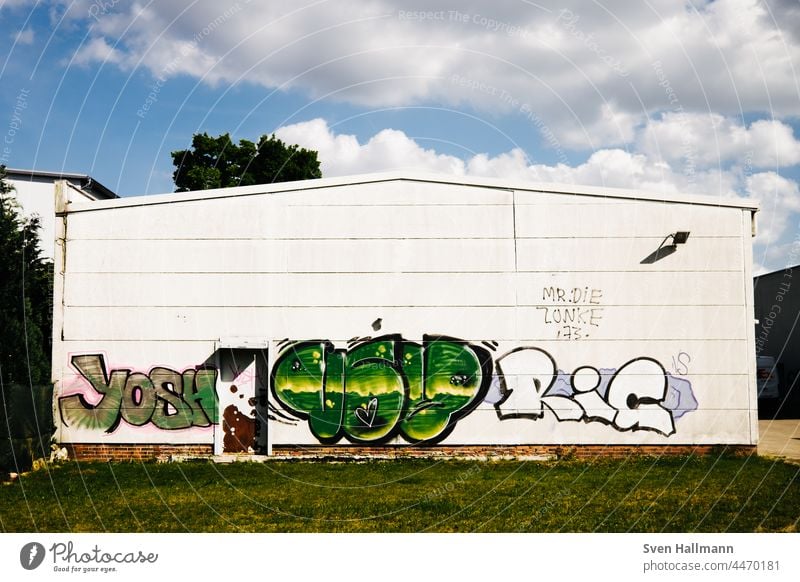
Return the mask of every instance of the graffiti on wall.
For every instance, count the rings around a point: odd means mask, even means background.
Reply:
[[[544,417],[546,412],[552,413],[558,421],[598,422],[609,425],[620,431],[647,430],[669,436],[675,432],[674,419],[697,407],[688,381],[670,376],[657,360],[646,357],[636,358],[624,364],[618,369],[598,369],[591,366],[581,366],[569,375],[558,369],[554,358],[546,351],[533,347],[523,347],[512,350],[497,359],[498,387],[493,403],[500,420],[523,418],[536,420]]]
[[[175,430],[193,427],[207,427],[218,423],[218,405],[216,389],[217,373],[215,369],[202,366],[188,369],[181,372],[165,367],[154,367],[146,374],[128,369],[113,369],[108,373],[103,354],[73,355],[70,363],[89,384],[93,392],[88,394],[94,403],[87,399],[87,393],[69,394],[58,399],[62,422],[67,426],[110,433],[114,431],[122,420],[133,426],[151,425],[164,430]]]
[[[410,442],[438,442],[450,433],[459,419],[467,414],[483,400],[491,381],[491,357],[486,349],[457,339],[440,336],[425,336],[421,344],[393,335],[353,342],[345,349],[336,349],[329,341],[310,341],[291,343],[284,346],[273,367],[271,383],[274,396],[290,412],[299,418],[307,420],[310,431],[321,443],[335,443],[343,437],[354,443],[383,443],[398,435]]]
[[[536,347],[518,347],[492,361],[496,343],[484,342],[482,346],[443,336],[425,336],[421,344],[404,340],[399,335],[377,338],[354,341],[345,349],[335,349],[330,341],[285,342],[273,367],[271,383],[274,396],[287,411],[308,422],[309,431],[322,443],[334,443],[343,438],[356,443],[384,443],[398,435],[410,442],[438,443],[452,431],[457,422],[483,401],[493,404],[499,420],[521,419],[538,420],[550,412],[556,420],[606,424],[620,431],[651,431],[667,436],[674,434],[676,418],[697,407],[689,381],[669,375],[657,360],[646,357],[635,358],[616,369],[600,369],[583,365],[569,375],[559,370],[551,354]]]
[[[265,398],[232,384],[228,390],[250,407],[244,413],[231,404],[220,413],[217,369],[205,365],[179,371],[164,367],[153,367],[147,374],[126,368],[108,370],[102,354],[72,355],[71,364],[82,380],[82,391],[59,397],[62,424],[69,427],[111,433],[123,422],[135,427],[150,426],[167,431],[222,424],[226,452],[254,450],[258,429],[255,410],[258,399],[263,399],[265,420],[287,423],[304,422],[317,441],[328,445],[345,439],[353,443],[382,444],[399,437],[409,442],[434,444],[449,436],[459,421],[481,404],[493,407],[498,421],[554,419],[559,422],[601,423],[619,431],[651,431],[668,437],[676,432],[675,420],[698,407],[688,379],[668,373],[660,362],[650,357],[637,357],[615,368],[596,368],[585,364],[570,372],[559,369],[554,358],[543,349],[523,345],[497,355],[498,342],[476,343],[445,336],[425,335],[420,343],[395,335],[351,340],[346,347],[336,347],[328,340],[281,342],[269,375],[269,387],[279,409]],[[267,368],[257,374],[266,381]],[[237,384],[243,380],[244,373],[236,377]]]
[[[601,305],[603,294],[602,289],[587,286],[566,288],[554,286],[547,286],[542,289],[542,301],[549,303],[545,306],[539,306],[535,308],[542,313],[542,322],[545,328],[553,329],[556,333],[556,339],[577,340],[588,339],[597,327],[598,329],[603,318],[603,309]]]

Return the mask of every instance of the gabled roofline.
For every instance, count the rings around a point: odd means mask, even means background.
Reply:
[[[267,184],[186,192],[120,198],[87,205],[80,203],[72,203],[67,211],[88,211],[114,207],[141,206],[272,193],[278,193],[334,187],[395,181],[408,181],[480,187],[509,191],[521,191],[564,194],[610,198],[692,204],[719,207],[735,207],[756,212],[759,208],[758,203],[747,198],[692,195],[669,192],[658,193],[638,190],[564,184],[527,182],[516,179],[508,179],[457,176],[404,171],[387,172]]]
[[[98,181],[89,175],[65,172],[57,172],[10,168],[6,168],[6,177],[13,180],[15,176],[22,178],[48,178],[54,181],[59,180],[66,180],[76,183],[84,190],[88,189],[102,200],[120,199],[118,195]]]

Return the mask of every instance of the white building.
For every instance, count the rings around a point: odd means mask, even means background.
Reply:
[[[116,194],[89,176],[80,174],[6,168],[6,182],[14,187],[16,196],[25,217],[39,215],[41,225],[40,238],[43,258],[52,259],[54,251],[52,243],[54,239],[55,205],[55,183],[60,180],[65,180],[67,184],[69,201],[105,200],[117,198]]]
[[[453,452],[464,446],[522,452],[551,451],[563,446],[623,452],[643,445],[667,452],[721,445],[751,449],[757,442],[751,243],[757,206],[748,200],[651,194],[645,192],[399,173],[306,181],[92,202],[59,201],[55,284],[54,369],[57,437],[79,456],[100,457],[186,453],[334,451],[340,453],[436,447]]]

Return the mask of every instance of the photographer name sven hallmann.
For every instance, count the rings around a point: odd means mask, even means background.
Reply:
[[[154,564],[160,556],[156,553],[145,553],[141,551],[121,552],[105,552],[96,545],[87,552],[75,552],[72,541],[65,543],[54,543],[49,550],[53,557],[54,571],[59,572],[91,572],[109,572],[115,570],[114,566],[118,564]]]

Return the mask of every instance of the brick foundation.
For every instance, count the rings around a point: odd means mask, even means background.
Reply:
[[[402,458],[478,458],[483,457],[492,459],[565,458],[589,459],[594,458],[622,458],[633,455],[661,456],[666,455],[701,455],[725,453],[745,456],[756,453],[756,447],[748,445],[502,445],[482,446],[474,445],[452,446],[379,446],[375,447],[355,446],[313,446],[277,445],[273,448],[273,456],[281,458],[312,459],[362,459],[371,457],[383,459]],[[121,444],[65,444],[71,458],[80,460],[123,461],[136,461],[182,457],[213,457],[213,445]]]
[[[323,446],[282,446],[273,446],[273,455],[296,458],[361,458],[366,457],[389,458],[438,458],[481,457],[502,459],[507,458],[574,458],[587,459],[600,457],[605,458],[622,458],[633,455],[651,456],[674,455],[701,455],[725,453],[746,456],[756,453],[756,446],[746,445],[490,445],[475,445],[420,447],[409,446],[401,447]]]
[[[101,461],[136,461],[151,460],[176,456],[193,457],[211,457],[213,453],[213,446],[209,444],[179,445],[157,444],[102,444],[68,443],[61,445],[66,448],[71,459]]]

